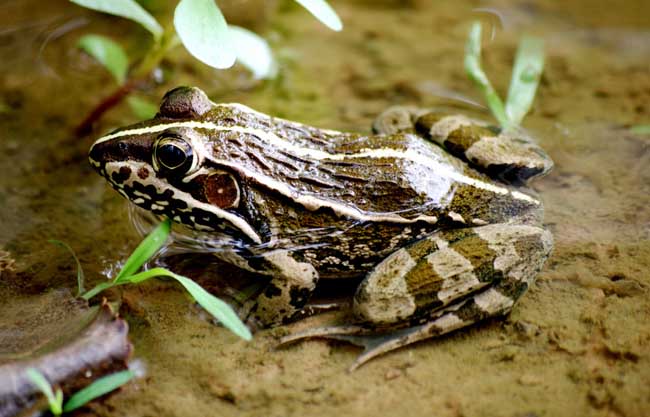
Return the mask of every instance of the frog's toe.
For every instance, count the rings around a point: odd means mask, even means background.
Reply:
[[[337,311],[348,305],[348,303],[342,302],[331,302],[333,303],[310,304],[307,305],[297,312],[286,321],[291,322],[297,321],[313,316],[333,311]]]
[[[373,132],[380,134],[392,134],[404,132],[414,132],[414,120],[417,114],[421,111],[415,107],[409,106],[393,106],[382,113],[375,119],[372,125]]]
[[[345,326],[334,326],[311,328],[282,337],[279,342],[278,347],[280,347],[302,340],[312,338],[327,338],[339,340],[347,340],[340,337],[362,334],[368,330],[363,327],[358,325],[349,325]],[[351,341],[350,342],[354,344],[358,344]]]
[[[319,338],[335,340],[347,342],[364,348],[364,350],[351,365],[347,370],[351,372],[372,359],[383,354],[425,338],[431,337],[429,326],[425,325],[417,326],[379,334],[374,332],[366,327],[358,325],[349,325],[345,326],[333,326],[309,329],[280,338],[279,347],[302,340],[310,338]]]

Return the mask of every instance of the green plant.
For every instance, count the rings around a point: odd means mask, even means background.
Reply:
[[[107,110],[114,106],[131,93],[142,80],[147,78],[171,49],[182,44],[190,54],[203,63],[218,69],[230,68],[237,60],[252,71],[254,77],[259,79],[272,78],[277,74],[277,66],[268,43],[262,38],[249,30],[236,26],[228,25],[215,0],[180,0],[174,10],[173,25],[163,26],[155,18],[134,0],[69,0],[83,7],[132,20],[151,33],[153,41],[135,66],[131,66],[126,53],[121,46],[107,37],[96,35],[85,35],[79,41],[78,46],[102,64],[114,77],[120,88],[93,110],[77,129],[77,134],[86,134],[94,122]],[[338,31],[342,29],[342,23],[338,16],[325,0],[295,0],[325,25],[333,30]],[[129,99],[128,103],[138,116],[152,117],[156,107],[140,99]]]
[[[631,126],[630,131],[633,133],[640,135],[649,135],[650,133],[650,124],[643,124],[639,125]]]
[[[537,38],[525,37],[521,40],[517,51],[507,98],[505,105],[492,85],[481,66],[481,26],[480,22],[474,22],[470,30],[469,38],[466,45],[465,60],[465,68],[468,75],[475,83],[482,92],[489,108],[503,129],[510,129],[519,126],[532,105],[543,69],[544,61],[543,41]]]
[[[49,408],[51,413],[56,416],[70,412],[86,404],[91,401],[116,389],[125,384],[135,377],[134,371],[126,370],[114,373],[100,378],[81,390],[73,394],[63,405],[63,393],[59,387],[55,391],[43,374],[34,368],[27,368],[27,376],[31,381],[45,396],[48,402]]]
[[[78,258],[73,250],[69,245],[64,242],[57,240],[48,240],[48,242],[59,246],[63,248],[69,252],[75,261],[77,266],[77,286],[78,284],[77,296],[81,296],[81,294],[85,292],[84,283],[85,278],[81,264]]]
[[[137,284],[155,277],[166,277],[174,279],[182,285],[196,302],[219,321],[227,328],[240,337],[247,341],[253,339],[250,331],[242,322],[230,306],[226,303],[209,293],[189,278],[174,273],[164,268],[153,268],[149,270],[138,272],[144,263],[148,260],[160,249],[167,239],[171,230],[171,221],[167,219],[154,229],[138,246],[127,260],[121,270],[114,279],[109,282],[101,283],[82,295],[83,299],[88,300],[106,289],[127,284]]]

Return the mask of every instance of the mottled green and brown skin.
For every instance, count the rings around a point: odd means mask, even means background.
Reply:
[[[390,333],[388,337],[361,358],[358,363],[384,351],[459,328],[491,316],[507,313],[534,279],[553,246],[550,234],[541,225],[542,203],[526,189],[514,186],[549,171],[553,163],[535,144],[519,135],[506,134],[479,121],[410,108],[393,108],[379,117],[373,127],[377,134],[369,136],[320,129],[264,115],[240,104],[214,104],[197,88],[180,87],[167,93],[154,119],[116,131],[97,140],[90,151],[90,162],[118,192],[140,207],[210,236],[210,245],[219,247],[218,256],[243,268],[272,278],[251,309],[248,320],[267,326],[289,321],[302,311],[320,278],[365,277],[354,296],[354,310],[360,322],[351,326],[315,330],[299,336]]]

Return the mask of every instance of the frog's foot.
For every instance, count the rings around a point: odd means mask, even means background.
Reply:
[[[376,117],[372,125],[373,133],[389,135],[399,133],[415,133],[415,124],[418,117],[420,115],[428,112],[413,106],[393,106],[388,109]]]
[[[307,337],[323,337],[346,341],[363,346],[367,350],[352,364],[352,369],[379,355],[422,340],[438,336],[489,318],[507,314],[518,299],[534,281],[552,247],[552,238],[549,232],[539,227],[525,225],[495,224],[482,227],[441,231],[397,251],[380,263],[361,284],[354,298],[354,312],[362,325],[315,329],[289,336],[281,341],[285,343]],[[375,329],[400,329],[387,333],[380,333]]]
[[[370,360],[384,354],[408,345],[431,338],[436,337],[473,323],[478,320],[465,323],[457,314],[464,314],[463,307],[468,302],[463,302],[458,312],[448,312],[441,314],[438,318],[420,325],[381,333],[362,325],[345,325],[314,328],[292,334],[281,338],[278,346],[282,346],[305,339],[320,338],[347,342],[365,349],[357,358],[348,368],[348,372],[352,372]],[[511,306],[504,302],[501,314],[506,314]],[[488,317],[500,314],[496,311],[492,312],[486,312]]]

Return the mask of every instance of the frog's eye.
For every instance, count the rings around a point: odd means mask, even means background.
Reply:
[[[153,163],[156,171],[161,172],[173,173],[176,175],[184,175],[194,170],[196,164],[195,156],[191,146],[188,142],[181,138],[176,136],[161,136],[157,141],[154,147]]]

